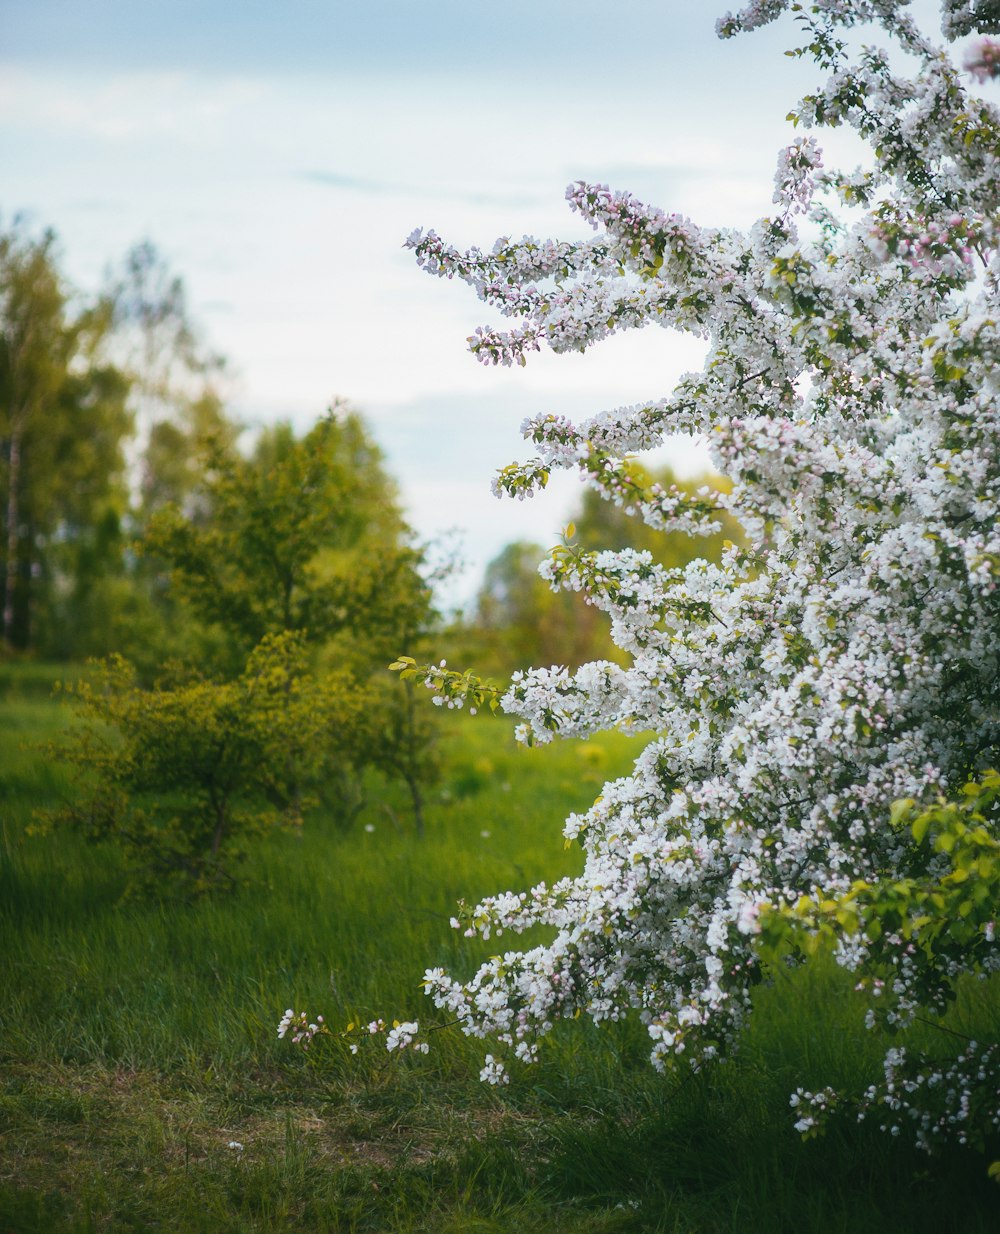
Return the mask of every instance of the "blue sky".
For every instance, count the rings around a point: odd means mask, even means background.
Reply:
[[[448,72],[460,61],[476,72],[547,70],[565,64],[605,69],[610,43],[618,42],[624,59],[664,37],[687,43],[713,18],[713,5],[671,0],[630,0],[625,24],[613,30],[604,0],[574,0],[573,4],[535,0],[506,0],[502,7],[449,0],[426,0],[421,4],[385,0],[345,3],[338,0],[3,0],[4,46],[16,61],[35,64],[77,63],[82,55],[93,65],[108,69],[122,66],[143,69],[183,66],[214,71],[227,67],[267,74],[283,71],[325,74],[346,70],[382,73]]]
[[[490,245],[497,235],[581,235],[562,198],[566,184],[581,177],[610,183],[702,223],[744,225],[769,209],[775,154],[791,135],[783,116],[813,81],[811,70],[780,53],[794,38],[790,22],[723,43],[713,33],[725,0],[638,0],[618,9],[596,0],[509,0],[503,5],[381,0],[0,0],[0,211],[4,220],[23,210],[61,236],[67,271],[80,288],[96,288],[106,267],[138,239],[151,238],[185,280],[192,308],[210,343],[232,361],[232,407],[251,425],[285,416],[306,427],[337,394],[367,415],[421,536],[460,528],[470,571],[453,595],[468,594],[484,564],[509,538],[526,537],[551,545],[579,494],[572,478],[530,503],[498,503],[488,489],[495,469],[527,453],[517,430],[524,416],[551,409],[576,416],[666,393],[679,374],[698,363],[699,347],[661,331],[625,336],[581,357],[540,356],[524,370],[484,370],[466,353],[465,337],[492,317],[467,289],[423,275],[400,245],[415,225],[432,226],[454,243]]]

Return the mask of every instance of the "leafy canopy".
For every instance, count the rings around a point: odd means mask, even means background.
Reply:
[[[357,414],[338,415],[335,409],[299,440],[283,426],[263,435],[254,456],[247,458],[218,442],[208,448],[205,480],[192,510],[172,504],[152,517],[144,541],[144,550],[170,563],[173,584],[203,620],[220,625],[246,652],[268,633],[286,630],[300,631],[319,644],[343,631],[377,635],[369,656],[385,660],[411,624],[420,625],[428,619],[430,595],[418,571],[419,553],[407,544],[407,531],[396,509],[392,484],[381,468],[381,456]]]
[[[301,438],[284,424],[262,433],[249,457],[218,440],[205,452],[204,480],[186,506],[171,504],[152,515],[143,543],[144,552],[168,564],[174,590],[221,643],[213,668],[223,676],[234,673],[263,638],[292,631],[311,646],[313,669],[344,692],[343,708],[353,721],[320,738],[326,751],[324,803],[343,821],[350,821],[364,804],[364,769],[373,766],[406,783],[418,832],[423,831],[423,786],[436,775],[430,708],[419,709],[411,687],[401,688],[384,670],[401,644],[415,649],[435,618],[421,550],[414,545],[396,504],[394,486],[382,468],[381,455],[360,417],[336,406]]]
[[[124,446],[133,428],[127,401],[131,386],[128,374],[108,357],[112,321],[109,306],[103,301],[81,306],[62,277],[54,233],[34,235],[18,220],[0,234],[0,585],[0,637],[8,650],[23,650],[43,644],[50,651],[61,648],[59,625],[66,593],[81,601],[106,567],[127,502]]]

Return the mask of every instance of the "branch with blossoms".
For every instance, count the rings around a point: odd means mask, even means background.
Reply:
[[[966,1038],[960,1051],[947,1056],[895,1046],[885,1051],[882,1080],[868,1086],[858,1098],[827,1087],[814,1093],[798,1087],[788,1102],[795,1118],[794,1127],[805,1140],[823,1134],[835,1114],[852,1116],[859,1122],[873,1121],[881,1131],[894,1136],[910,1134],[920,1148],[929,1153],[952,1141],[983,1151],[1000,1129],[1000,1045]],[[1000,1160],[990,1164],[988,1174],[1000,1183]]]
[[[926,806],[907,798],[893,805],[889,825],[910,848],[890,880],[855,879],[845,891],[835,894],[820,888],[794,902],[761,902],[755,928],[762,951],[773,958],[794,949],[810,954],[822,949],[841,949],[846,967],[864,970],[856,990],[874,994],[877,1000],[869,1016],[869,1024],[896,1029],[916,1019],[920,1006],[943,1015],[953,995],[957,971],[1000,971],[997,919],[1000,896],[1000,838],[996,837],[1000,813],[1000,772],[988,771],[964,785],[960,800],[940,799]],[[885,983],[884,972],[905,972],[905,981]]]
[[[1000,896],[1000,839],[996,836],[1000,809],[1000,772],[988,771],[964,785],[960,799],[921,804],[907,798],[894,804],[890,822],[901,840],[911,840],[906,864],[911,872],[878,881],[856,880],[840,895],[819,888],[794,902],[765,900],[754,907],[752,928],[760,952],[770,964],[791,954],[833,950],[841,964],[860,973],[854,990],[869,999],[866,1027],[894,1033],[916,1022],[963,1043],[959,1053],[893,1046],[885,1053],[883,1083],[872,1084],[859,1098],[828,1087],[814,1094],[799,1088],[791,1098],[798,1131],[807,1139],[822,1132],[835,1110],[851,1114],[860,1121],[875,1115],[882,1130],[898,1136],[906,1129],[926,1151],[950,1138],[984,1148],[986,1132],[1000,1132],[1000,1041],[980,1041],[955,1030],[945,1020],[959,974],[972,972],[982,976],[1000,971],[997,919]]]
[[[435,231],[417,228],[411,233],[403,246],[414,251],[418,267],[437,277],[460,279],[478,290],[483,288],[487,298],[492,295],[494,286],[502,280],[512,285],[519,281],[529,284],[549,278],[568,278],[574,273],[589,270],[594,262],[601,262],[609,251],[607,246],[596,242],[574,243],[540,242],[526,235],[519,243],[511,243],[507,237],[500,237],[487,255],[475,247],[464,253],[445,243]]]
[[[307,1052],[317,1038],[329,1038],[347,1046],[351,1055],[357,1055],[368,1042],[380,1041],[389,1054],[410,1050],[417,1054],[426,1054],[429,1049],[428,1043],[419,1039],[420,1027],[419,1022],[393,1020],[390,1026],[380,1018],[367,1023],[350,1022],[343,1030],[334,1031],[329,1028],[321,1014],[311,1022],[306,1012],[287,1008],[277,1027],[277,1036]],[[441,1025],[425,1031],[432,1032],[446,1026]]]
[[[467,706],[469,714],[474,715],[485,706],[494,714],[499,710],[504,693],[503,689],[478,677],[470,670],[461,673],[447,668],[446,660],[442,660],[436,665],[419,665],[412,657],[402,656],[388,666],[390,671],[399,672],[401,680],[415,682],[433,692],[433,704],[459,710]]]
[[[717,534],[722,526],[717,517],[724,509],[719,493],[705,486],[693,495],[674,485],[665,487],[656,481],[649,482],[635,466],[634,460],[616,457],[593,446],[581,446],[574,449],[573,464],[581,469],[583,481],[630,516],[636,513],[650,527],[663,532],[681,532],[694,536],[711,536]],[[493,489],[498,495],[504,493],[522,500],[548,484],[552,463],[535,459],[523,464],[514,463],[498,471]]]

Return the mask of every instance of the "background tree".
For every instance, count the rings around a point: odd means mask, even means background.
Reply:
[[[155,511],[173,503],[197,516],[197,490],[203,480],[208,440],[232,447],[242,430],[228,415],[223,400],[225,362],[208,347],[189,310],[184,283],[149,240],[135,244],[107,274],[104,295],[111,316],[111,352],[131,381],[130,407],[135,426],[128,450],[129,499],[122,573],[107,584],[105,597],[107,638],[103,646],[84,649],[101,655],[113,649],[126,655],[148,680],[165,661],[210,657],[218,652],[218,638],[210,635],[169,588],[167,565],[152,553],[137,554],[130,549]]]
[[[133,425],[126,405],[131,383],[125,373],[106,358],[112,321],[107,303],[78,308],[58,269],[53,232],[32,236],[23,223],[17,222],[0,236],[0,432],[3,444],[1,517],[3,521],[2,634],[6,647],[22,650],[39,643],[39,609],[44,597],[54,601],[92,589],[117,554],[119,526],[127,505],[123,448]],[[56,612],[50,612],[45,634],[53,641]]]
[[[340,745],[327,770],[337,785],[335,804],[348,819],[362,805],[361,772],[373,764],[403,778],[409,789],[419,830],[423,827],[420,785],[431,774],[430,731],[410,691],[402,691],[384,670],[399,648],[418,641],[434,618],[429,585],[422,576],[422,555],[412,544],[378,451],[358,415],[336,408],[300,439],[284,424],[264,432],[250,458],[216,441],[205,456],[205,480],[197,492],[194,513],[171,504],[151,516],[143,548],[169,564],[173,588],[217,637],[216,673],[230,676],[265,636],[291,631],[302,636],[313,648],[316,671],[346,673],[369,721],[355,726],[349,751]]]
[[[581,598],[554,592],[538,574],[538,566],[547,553],[539,544],[518,540],[507,545],[487,565],[470,621],[462,632],[466,636],[456,651],[486,673],[501,675],[536,664],[566,663],[575,665],[604,654],[613,654],[601,615],[584,604]]]
[[[226,416],[218,389],[223,363],[206,349],[187,311],[183,285],[148,241],[132,248],[100,297],[85,303],[67,284],[59,268],[55,234],[34,235],[18,220],[0,238],[0,416],[3,566],[0,589],[3,640],[8,647],[65,659],[122,650],[150,664],[161,661],[200,639],[166,592],[162,568],[153,558],[137,559],[129,545],[152,511],[169,502],[189,502],[199,482],[206,438],[232,444],[239,430]]]
[[[344,631],[351,634],[342,654],[363,660],[382,657],[411,606],[426,612],[427,589],[413,572],[419,555],[407,545],[408,531],[399,513],[392,484],[382,469],[380,454],[357,415],[333,410],[300,440],[286,424],[265,431],[249,459],[215,439],[203,454],[205,479],[197,494],[199,511],[192,515],[173,503],[152,517],[142,546],[170,562],[174,586],[203,620],[220,625],[241,654],[256,645],[265,634],[286,630],[302,631],[313,643],[325,643]]]
[[[205,443],[210,437],[228,444],[234,443],[240,429],[225,413],[221,391],[226,362],[208,348],[190,313],[184,284],[149,239],[130,247],[118,268],[109,271],[104,295],[111,308],[116,358],[132,379],[132,403],[136,424],[132,477],[135,517],[140,528],[152,512],[170,503],[183,506],[200,483]]]

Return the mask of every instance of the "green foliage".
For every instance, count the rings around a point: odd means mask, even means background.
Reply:
[[[606,779],[627,772],[637,747],[616,734],[586,744],[605,761],[593,766],[575,742],[528,750],[515,746],[505,723],[443,715],[452,754],[441,789],[428,794],[428,835],[422,843],[392,826],[384,806],[399,807],[395,785],[372,784],[374,831],[341,832],[320,814],[303,830],[272,829],[247,856],[248,885],[195,903],[122,901],[119,854],[67,832],[23,840],[23,821],[62,789],[39,751],[18,752],[18,738],[38,740],[64,719],[35,666],[6,665],[5,682],[32,702],[0,700],[0,721],[11,738],[0,750],[0,993],[5,1058],[0,1081],[0,1229],[39,1234],[122,1229],[248,1234],[304,1229],[412,1234],[584,1234],[808,1230],[810,1234],[982,1234],[996,1230],[996,1190],[975,1153],[953,1151],[930,1164],[913,1145],[866,1124],[833,1126],[826,1138],[802,1144],[788,1123],[787,1093],[798,1084],[864,1085],[879,1073],[879,1043],[865,1032],[848,976],[821,957],[755,990],[755,1010],[740,1052],[726,1067],[664,1078],[650,1072],[642,1026],[629,1022],[555,1033],[535,1071],[515,1076],[503,1095],[477,1081],[481,1045],[449,1029],[434,1034],[430,1055],[399,1060],[382,1050],[290,1052],[273,1032],[287,999],[325,1013],[333,1026],[394,1011],[424,1018],[429,1010],[414,978],[426,963],[467,965],[496,944],[464,939],[447,925],[459,894],[481,895],[506,882],[554,880],[573,870],[580,854],[540,828],[539,819],[584,808]],[[998,987],[979,984],[971,1004],[978,1030],[998,1008]]]
[[[939,800],[925,807],[910,799],[895,803],[889,820],[908,849],[900,867],[900,877],[878,882],[855,880],[844,893],[803,896],[794,904],[763,905],[760,913],[761,945],[771,955],[790,948],[811,954],[846,939],[862,938],[866,952],[866,986],[896,960],[900,939],[905,940],[908,962],[921,970],[919,988],[927,1004],[939,1012],[954,998],[954,963],[960,960],[977,972],[985,971],[992,956],[1000,889],[1000,773],[989,771],[964,786],[960,800]]]
[[[141,528],[152,512],[171,502],[185,504],[203,480],[202,448],[209,435],[232,445],[239,429],[226,415],[219,390],[224,373],[224,360],[209,351],[190,315],[183,280],[172,272],[153,244],[146,239],[132,246],[109,277],[105,295],[111,311],[114,354],[132,382],[132,409],[136,421],[139,470],[134,477],[134,516]]]
[[[1000,1150],[1000,1056],[996,1021],[983,1032],[957,1026],[950,1008],[959,1000],[962,982],[985,978],[996,969],[996,931],[1000,891],[1000,774],[992,770],[965,784],[959,798],[922,805],[912,800],[896,801],[889,820],[899,837],[901,855],[893,877],[875,881],[856,880],[844,891],[818,891],[792,903],[762,904],[759,917],[761,951],[772,964],[789,955],[810,956],[833,949],[856,975],[855,991],[868,999],[867,1027],[896,1035],[913,1024],[927,1027],[928,1041],[891,1049],[884,1058],[884,1082],[844,1096],[831,1089],[797,1095],[805,1114],[799,1126],[807,1137],[820,1133],[834,1108],[841,1106],[864,1118],[876,1110],[884,1128],[899,1134],[903,1120],[899,1092],[907,1092],[906,1122],[926,1149],[953,1135],[981,1150]]]
[[[354,660],[386,659],[385,649],[410,626],[420,626],[429,613],[429,595],[416,570],[420,555],[404,543],[405,529],[395,507],[393,490],[359,416],[329,414],[299,441],[284,427],[262,437],[256,456],[248,459],[216,442],[206,451],[206,479],[193,512],[171,504],[152,517],[144,538],[143,549],[170,563],[172,585],[204,621],[224,628],[236,654],[244,654],[266,634],[282,630],[301,631],[312,643],[323,643],[343,632],[349,633]]]
[[[222,363],[207,353],[188,315],[182,285],[148,242],[135,246],[102,295],[86,301],[69,287],[61,271],[55,236],[50,230],[35,237],[17,220],[0,238],[0,625],[6,648],[70,660],[119,651],[155,664],[203,638],[164,595],[162,573],[151,560],[137,562],[130,543],[151,511],[170,501],[187,502],[202,479],[199,447],[208,433],[231,444],[238,430],[224,413],[217,385]]]
[[[3,640],[8,648],[57,650],[62,620],[76,597],[96,591],[120,557],[119,525],[127,504],[123,445],[133,426],[128,408],[129,376],[107,358],[112,318],[106,301],[77,309],[59,268],[53,232],[34,237],[17,221],[0,236],[0,561],[0,602]]]
[[[446,669],[444,662],[439,666],[419,666],[412,657],[401,656],[388,667],[398,673],[404,682],[415,682],[433,689],[436,697],[441,698],[449,708],[469,706],[472,715],[487,706],[494,715],[498,712],[503,691],[501,687],[480,678],[470,670],[460,672]]]
[[[471,645],[459,653],[494,673],[541,665],[568,663],[574,666],[593,658],[618,658],[618,654],[609,640],[605,617],[584,602],[580,595],[563,591],[554,592],[538,573],[538,567],[546,552],[537,544],[521,541],[510,543],[488,564],[467,637]]]
[[[134,668],[119,656],[105,662],[95,679],[68,688],[82,722],[55,751],[77,771],[76,792],[62,809],[46,815],[48,822],[78,827],[90,842],[111,840],[124,850],[133,886],[160,891],[179,880],[185,891],[199,893],[232,883],[247,840],[279,824],[298,825],[311,802],[306,792],[319,773],[324,748],[362,724],[364,700],[331,675],[318,682],[308,674],[302,636],[289,633],[264,638],[237,679],[224,683],[196,681],[170,688],[144,689],[136,683]]]
[[[217,673],[228,677],[263,637],[293,630],[313,648],[314,670],[345,694],[344,708],[364,713],[365,721],[320,737],[330,789],[325,799],[348,822],[363,805],[362,774],[371,765],[401,778],[408,787],[418,832],[423,829],[422,789],[437,774],[429,707],[419,707],[412,690],[389,681],[384,666],[401,647],[416,647],[434,617],[429,587],[421,575],[422,555],[412,544],[396,505],[394,489],[360,417],[335,408],[300,440],[283,424],[262,435],[251,458],[242,456],[218,440],[207,449],[204,481],[192,509],[169,505],[150,518],[143,550],[169,564],[174,591],[217,637]]]

